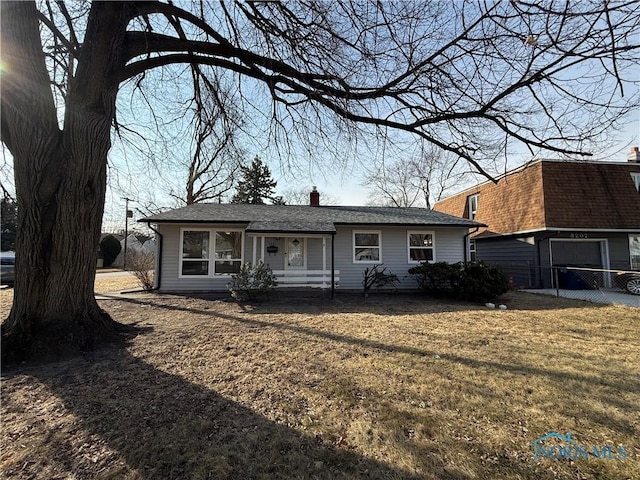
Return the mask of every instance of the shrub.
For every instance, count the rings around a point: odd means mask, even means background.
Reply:
[[[396,283],[399,282],[397,275],[390,273],[386,273],[386,268],[381,264],[377,264],[370,268],[366,268],[363,272],[363,279],[362,283],[364,291],[364,296],[367,297],[369,291],[372,287],[377,288],[382,288],[386,286],[390,286],[397,290]]]
[[[473,262],[465,265],[463,269],[463,273],[458,292],[458,298],[469,301],[484,302],[495,299],[509,290],[509,279],[498,267],[481,262]]]
[[[127,249],[127,270],[136,277],[145,291],[149,291],[153,289],[154,283],[153,271],[155,267],[155,259],[153,253],[141,252],[131,249]]]
[[[432,264],[424,263],[408,270],[418,283],[419,288],[436,297],[452,297],[467,301],[484,302],[491,300],[508,291],[509,287],[509,280],[498,267],[481,262],[448,264],[444,261]]]
[[[111,266],[121,251],[122,247],[119,241],[112,235],[107,235],[99,242],[99,247],[103,260],[103,266],[107,267]]]
[[[439,262],[435,263],[423,263],[418,266],[410,268],[408,272],[415,278],[418,284],[419,288],[432,295],[440,297],[447,296],[456,296],[461,276],[461,263],[451,264],[444,262]]]
[[[231,295],[234,299],[242,301],[247,300],[253,300],[265,297],[277,284],[275,276],[270,268],[260,260],[255,266],[250,263],[246,263],[241,266],[238,274],[234,274],[231,281],[228,286]]]

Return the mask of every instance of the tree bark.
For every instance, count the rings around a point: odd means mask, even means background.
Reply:
[[[2,138],[14,157],[18,219],[16,246],[16,274],[12,309],[2,328],[2,360],[59,358],[93,348],[100,342],[118,340],[117,325],[97,304],[94,294],[95,271],[106,187],[107,154],[110,147],[110,128],[115,109],[116,88],[105,88],[105,82],[109,82],[112,66],[106,59],[110,53],[98,50],[106,44],[117,49],[116,9],[103,8],[101,12],[92,10],[75,77],[71,80],[67,95],[63,130],[58,127],[57,112],[51,90],[38,28],[36,6],[31,3],[2,3],[3,56],[6,60],[2,100]]]

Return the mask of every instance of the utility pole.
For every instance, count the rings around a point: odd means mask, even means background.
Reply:
[[[127,253],[128,231],[128,218],[133,217],[133,213],[128,207],[129,201],[135,201],[127,197],[122,197],[122,199],[126,201],[125,209],[126,213],[125,218],[125,227],[124,246],[123,265],[123,269],[126,270],[127,262]]]

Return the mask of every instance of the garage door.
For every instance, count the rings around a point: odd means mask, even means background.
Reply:
[[[602,243],[598,241],[552,241],[552,257],[553,265],[598,268],[602,268]]]

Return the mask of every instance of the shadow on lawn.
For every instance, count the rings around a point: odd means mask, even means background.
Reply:
[[[179,312],[185,312],[210,317],[216,317],[258,328],[271,328],[318,339],[331,341],[363,348],[365,354],[367,349],[392,353],[399,353],[422,357],[432,358],[437,357],[437,361],[461,364],[476,369],[481,369],[479,375],[500,372],[515,375],[528,375],[546,378],[549,382],[560,382],[566,385],[575,384],[579,390],[575,394],[580,396],[585,393],[580,384],[586,384],[600,389],[604,387],[608,391],[620,391],[634,393],[640,391],[640,379],[630,371],[624,376],[608,377],[609,370],[601,372],[593,369],[583,372],[568,372],[537,365],[510,363],[474,358],[438,351],[433,351],[406,345],[397,345],[364,338],[355,337],[298,324],[273,321],[259,318],[251,318],[197,308],[190,308],[164,303],[161,299],[149,301],[126,298],[120,298],[121,301],[137,304],[148,305]],[[608,427],[626,433],[634,433],[634,428],[630,420],[618,418],[613,413],[609,416],[603,412],[594,411],[592,413],[592,420]],[[603,392],[598,398],[586,398],[587,403],[596,400],[629,411],[637,410],[637,406],[620,398],[614,393],[607,394]],[[575,411],[576,417],[582,417],[588,412],[582,411]],[[257,312],[251,311],[251,316]],[[263,313],[261,308],[259,313]]]
[[[63,459],[63,468],[82,478],[102,478],[185,479],[320,478],[332,479],[349,478],[411,479],[419,478],[404,471],[327,443],[320,439],[273,422],[236,402],[226,399],[215,392],[163,371],[129,354],[126,350],[113,347],[96,351],[91,361],[78,359],[62,363],[38,367],[33,375],[48,386],[78,420],[82,429],[104,440],[122,459],[107,458],[91,459],[92,454],[72,448],[73,439],[66,438],[59,442],[48,442],[41,454],[51,459]],[[470,477],[443,470],[434,473],[435,477],[462,480]],[[138,475],[132,475],[130,469],[134,469]]]
[[[241,303],[247,307],[255,307],[254,312],[259,314],[282,313],[367,313],[379,315],[423,313],[468,312],[477,312],[482,313],[491,311],[482,304],[446,298],[437,298],[418,292],[410,293],[383,291],[371,293],[369,297],[364,298],[362,293],[341,291],[336,293],[332,300],[329,291],[304,289],[299,291],[289,290],[276,290],[271,297],[262,301]],[[533,311],[556,310],[579,308],[603,308],[609,305],[559,297],[544,296],[523,292],[512,291],[497,299],[494,304],[506,303],[511,310]],[[163,296],[184,299],[192,299],[209,301],[214,300],[231,301],[227,293],[187,293],[185,294],[167,294]]]

